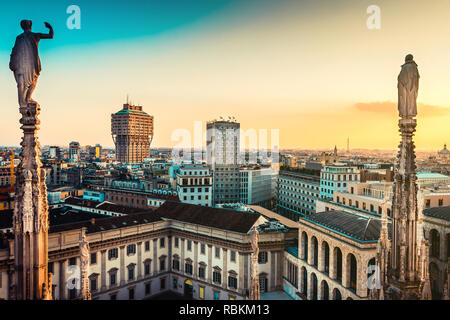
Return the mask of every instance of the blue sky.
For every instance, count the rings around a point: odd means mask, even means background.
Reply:
[[[39,49],[43,68],[33,98],[41,104],[41,144],[66,146],[75,139],[83,145],[99,143],[111,148],[110,115],[119,110],[129,93],[132,102],[143,105],[144,110],[155,117],[155,135],[152,146],[174,146],[171,136],[176,129],[192,130],[194,121],[206,121],[223,116],[235,116],[243,129],[279,129],[281,148],[322,148],[345,147],[348,135],[354,147],[395,149],[398,143],[395,115],[396,79],[405,55],[413,52],[419,67],[421,81],[418,101],[436,112],[420,113],[417,147],[425,149],[440,149],[447,140],[450,117],[450,97],[448,93],[450,68],[450,41],[445,41],[450,33],[450,1],[436,0],[431,3],[420,0],[231,0],[53,0],[23,0],[19,1],[2,1],[0,5],[0,91],[2,116],[5,120],[0,127],[0,145],[19,145],[21,134],[18,124],[17,93],[14,78],[8,67],[9,57],[15,38],[21,31],[19,23],[21,19],[32,19],[34,32],[46,32],[44,21],[51,23],[55,31],[54,40],[42,40]],[[381,9],[381,29],[374,31],[366,28],[367,6],[377,4]],[[81,8],[81,30],[68,30],[66,9],[73,3]]]

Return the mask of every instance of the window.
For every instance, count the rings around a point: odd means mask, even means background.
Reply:
[[[192,250],[192,242],[193,241],[189,240],[187,242],[187,250],[190,251]]]
[[[179,260],[174,259],[173,262],[173,269],[179,271],[180,267],[180,265]]]
[[[259,279],[260,285],[260,291],[261,293],[265,293],[267,290],[267,286],[268,282],[267,278],[261,278]]]
[[[165,269],[165,259],[160,259],[160,271],[166,270]]]
[[[111,248],[108,252],[108,259],[110,260],[118,258],[118,249],[116,248],[112,249]]]
[[[173,289],[175,289],[176,290],[178,286],[177,279],[178,278],[173,278]]]
[[[237,278],[233,276],[229,276],[228,279],[228,285],[230,288],[237,289]]]
[[[217,271],[217,270],[213,272],[213,282],[217,284],[221,284],[221,275],[220,271]]]
[[[97,262],[97,253],[95,252],[96,253],[91,253],[90,258],[90,264],[93,265],[91,264],[96,264]]]
[[[267,263],[268,259],[268,253],[266,252],[260,252],[258,256],[258,262],[259,264],[263,264]]]
[[[175,248],[178,248],[179,246],[179,238],[177,237],[175,237],[174,244]]]
[[[439,199],[438,201],[438,205],[441,206],[443,206],[443,199]]]
[[[205,268],[204,266],[200,266],[198,272],[199,270],[198,274],[199,278],[204,279],[205,279]]]
[[[220,296],[220,292],[216,291],[214,291],[214,300],[219,300]]]
[[[144,274],[146,275],[150,275],[150,263],[145,263],[144,268]]]
[[[205,244],[201,244],[201,251],[200,249],[201,253],[201,254],[205,254]]]
[[[431,204],[431,203],[430,199],[426,199],[426,207],[429,208],[430,208]]]
[[[188,262],[186,262],[185,267],[185,273],[188,274],[192,275],[192,264]]]
[[[231,252],[230,250],[230,261],[235,262],[236,260],[236,252],[232,250]]]
[[[75,258],[70,258],[69,261],[69,265],[76,265],[76,258],[74,257]]]
[[[160,288],[161,290],[165,289],[166,285],[166,278],[164,277],[165,278],[161,278],[160,281]]]
[[[220,258],[220,248],[219,247],[215,247],[215,256],[216,258]]]
[[[110,284],[111,286],[115,285],[117,280],[116,277],[116,273],[111,273],[110,276]]]
[[[97,279],[96,277],[91,279],[90,280],[90,290],[92,291],[96,291],[97,289]]]
[[[150,251],[150,241],[146,241],[145,244],[145,251]]]
[[[130,255],[134,255],[136,252],[136,245],[134,244],[130,244],[132,245],[128,245],[127,248],[127,253],[128,257]]]
[[[165,246],[165,238],[160,238],[160,248],[164,248]]]
[[[134,280],[134,267],[130,267],[128,270],[128,280]]]
[[[146,283],[145,286],[145,295],[149,295],[151,292],[151,283]]]
[[[199,286],[199,297],[200,299],[204,299],[205,297],[204,291],[204,287]]]
[[[129,300],[134,300],[134,288],[130,288],[129,291]]]

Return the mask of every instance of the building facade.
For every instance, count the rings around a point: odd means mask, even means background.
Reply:
[[[240,170],[240,202],[249,205],[259,205],[268,208],[272,208],[272,202],[276,195],[277,172],[270,167],[266,168],[256,167],[242,167]]]
[[[332,165],[328,165],[323,167],[321,171],[320,182],[320,197],[323,199],[332,199],[335,191],[343,191],[347,190],[347,186],[349,182],[360,181],[360,172],[356,166],[349,166],[342,163],[335,163]]]
[[[176,189],[178,193],[178,196],[181,202],[211,207],[213,202],[212,196],[213,192],[213,177],[209,167],[195,164],[190,165],[186,164],[181,166],[175,171],[176,181]]]
[[[279,172],[276,198],[276,211],[284,216],[298,222],[299,216],[309,215],[316,212],[316,203],[320,198],[320,178],[319,171],[311,171],[303,172],[299,170],[290,171],[288,170],[282,170]]]

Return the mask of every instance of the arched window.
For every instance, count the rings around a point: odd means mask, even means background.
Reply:
[[[312,239],[312,243],[311,243],[313,251],[313,264],[316,268],[318,265],[318,242],[316,237],[313,237]]]
[[[333,291],[333,300],[342,300],[342,297],[340,292],[336,287]]]
[[[305,261],[308,261],[308,237],[305,231],[304,233],[303,231],[302,236],[302,246],[303,256],[302,256]]]
[[[334,250],[334,266],[333,266],[335,273],[335,279],[339,282],[343,281],[342,280],[342,253],[340,249],[336,247]]]
[[[316,273],[311,273],[311,284],[312,286],[311,291],[312,289],[311,296],[311,300],[318,300],[318,283],[317,278],[315,274]]]
[[[307,272],[307,271],[305,267],[302,267],[301,271],[302,275],[302,293],[307,296],[308,281]]]
[[[321,292],[320,297],[321,295],[321,300],[329,300],[329,288],[327,282],[324,280],[322,280],[321,285]]]
[[[348,287],[353,291],[356,292],[357,284],[357,263],[356,259],[354,255],[350,253],[347,257],[347,274],[349,281]]]
[[[321,250],[322,250],[323,268],[324,268],[323,271],[327,274],[329,274],[329,246],[327,242],[323,240]]]

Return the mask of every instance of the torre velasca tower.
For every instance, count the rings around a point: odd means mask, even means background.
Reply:
[[[113,140],[116,148],[116,160],[122,163],[140,163],[150,156],[150,147],[153,136],[153,117],[142,110],[142,106],[135,106],[127,103],[123,105],[123,109],[114,114],[111,115],[111,128]]]

